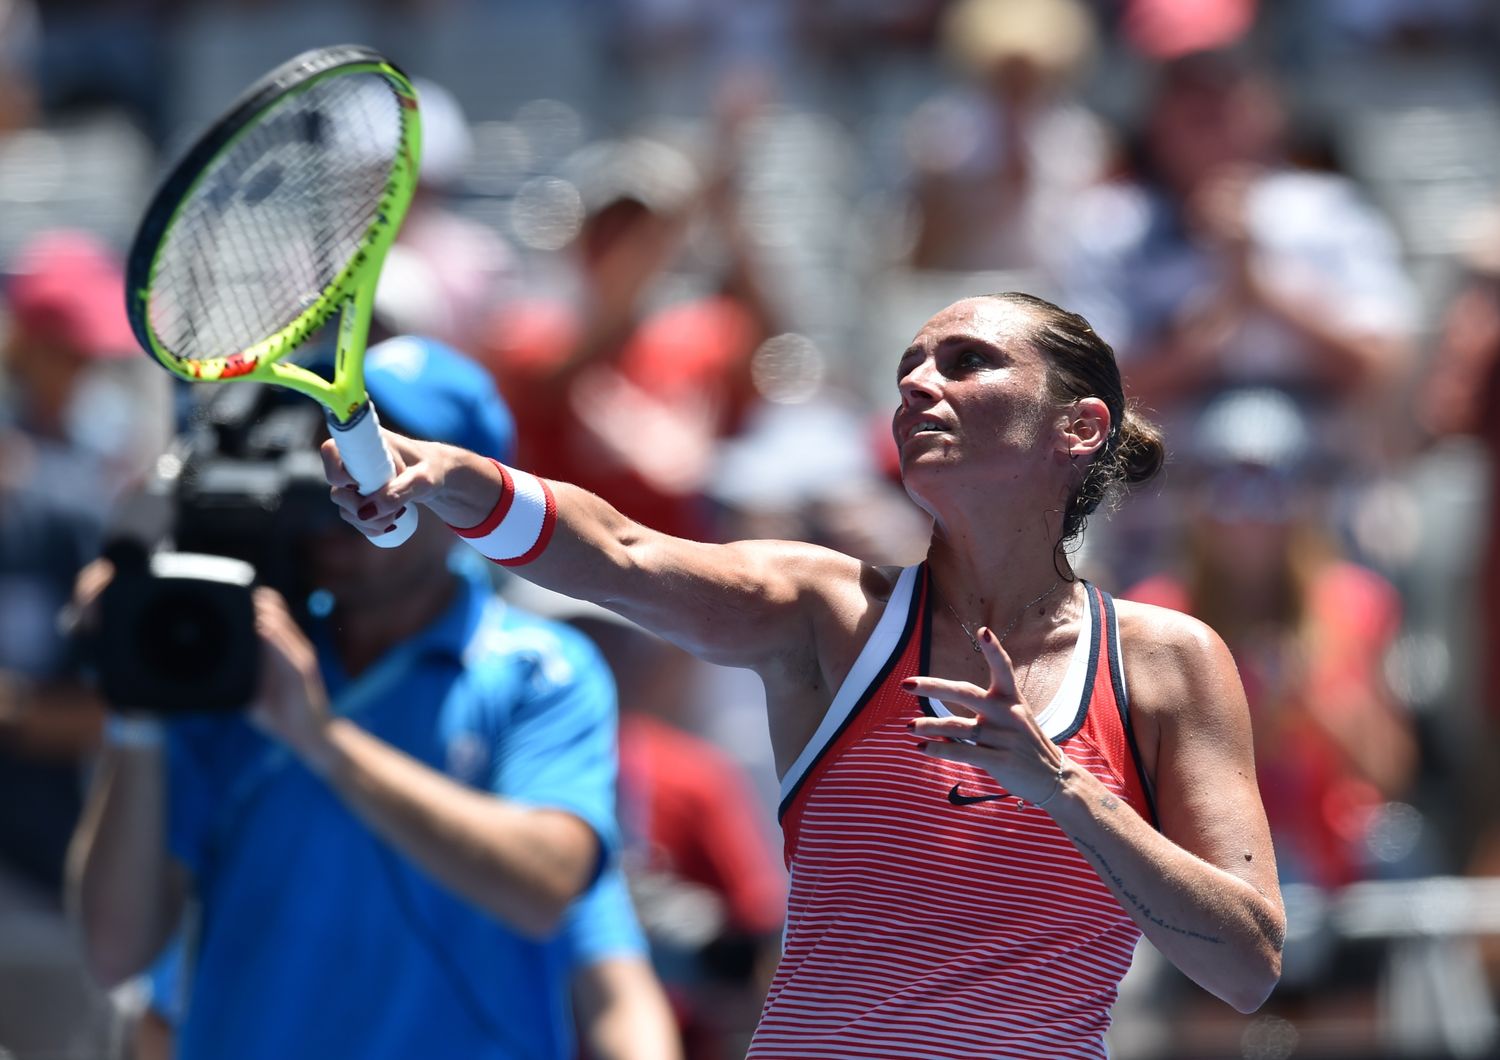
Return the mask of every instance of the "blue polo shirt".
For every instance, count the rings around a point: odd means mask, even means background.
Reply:
[[[192,871],[201,908],[188,1009],[176,1053],[182,1060],[346,1057],[561,1058],[573,1055],[567,989],[571,952],[563,933],[542,944],[524,939],[443,888],[373,833],[290,754],[238,718],[189,718],[173,724],[167,751],[170,850]],[[351,681],[324,645],[319,658],[335,711],[426,764],[463,783],[514,801],[572,811],[594,828],[607,855],[614,848],[615,702],[610,672],[587,639],[566,627],[525,615],[494,597],[485,585],[464,579],[454,602],[439,619]]]
[[[571,968],[577,970],[606,959],[622,957],[649,957],[649,947],[636,913],[623,870],[616,864],[610,867],[585,894],[572,904],[564,920],[563,930],[569,949]]]

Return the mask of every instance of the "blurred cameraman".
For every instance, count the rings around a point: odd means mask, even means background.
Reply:
[[[177,1039],[178,1057],[570,1057],[574,1055],[566,986],[578,940],[558,929],[571,903],[597,880],[614,846],[615,721],[613,683],[599,656],[581,635],[507,607],[492,594],[484,571],[450,566],[452,532],[430,517],[402,547],[385,551],[361,541],[340,524],[310,530],[305,539],[308,574],[332,607],[303,634],[282,597],[262,587],[253,598],[262,658],[259,698],[247,716],[192,716],[163,721],[115,715],[106,727],[108,746],[73,850],[72,881],[92,967],[100,980],[118,982],[144,970],[174,933],[189,897],[196,898],[186,1008]],[[513,444],[509,415],[481,369],[441,344],[409,338],[382,343],[367,358],[367,387],[387,422],[399,430],[505,457]],[[626,1032],[642,1045],[634,1056],[674,1055],[675,1043],[651,1036],[667,1021],[647,1000]]]

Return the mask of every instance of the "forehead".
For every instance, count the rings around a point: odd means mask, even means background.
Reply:
[[[925,346],[939,342],[951,336],[961,336],[981,339],[1009,348],[1030,347],[1031,314],[1025,309],[994,298],[970,298],[952,304],[931,317],[917,334],[913,342],[914,346]]]

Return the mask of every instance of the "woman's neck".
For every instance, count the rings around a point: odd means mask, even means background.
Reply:
[[[950,607],[967,629],[976,632],[980,626],[988,626],[999,636],[1002,630],[1013,630],[1025,621],[1021,614],[1036,605],[1042,610],[1056,609],[1068,595],[1060,587],[1075,579],[1070,566],[1043,522],[1029,527],[997,528],[982,541],[968,535],[955,542],[942,528],[935,532],[927,556],[940,606]]]

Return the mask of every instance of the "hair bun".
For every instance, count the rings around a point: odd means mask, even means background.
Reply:
[[[1166,450],[1161,428],[1143,418],[1131,407],[1127,407],[1124,414],[1116,454],[1120,480],[1129,485],[1134,485],[1147,481],[1159,472],[1166,460]]]

